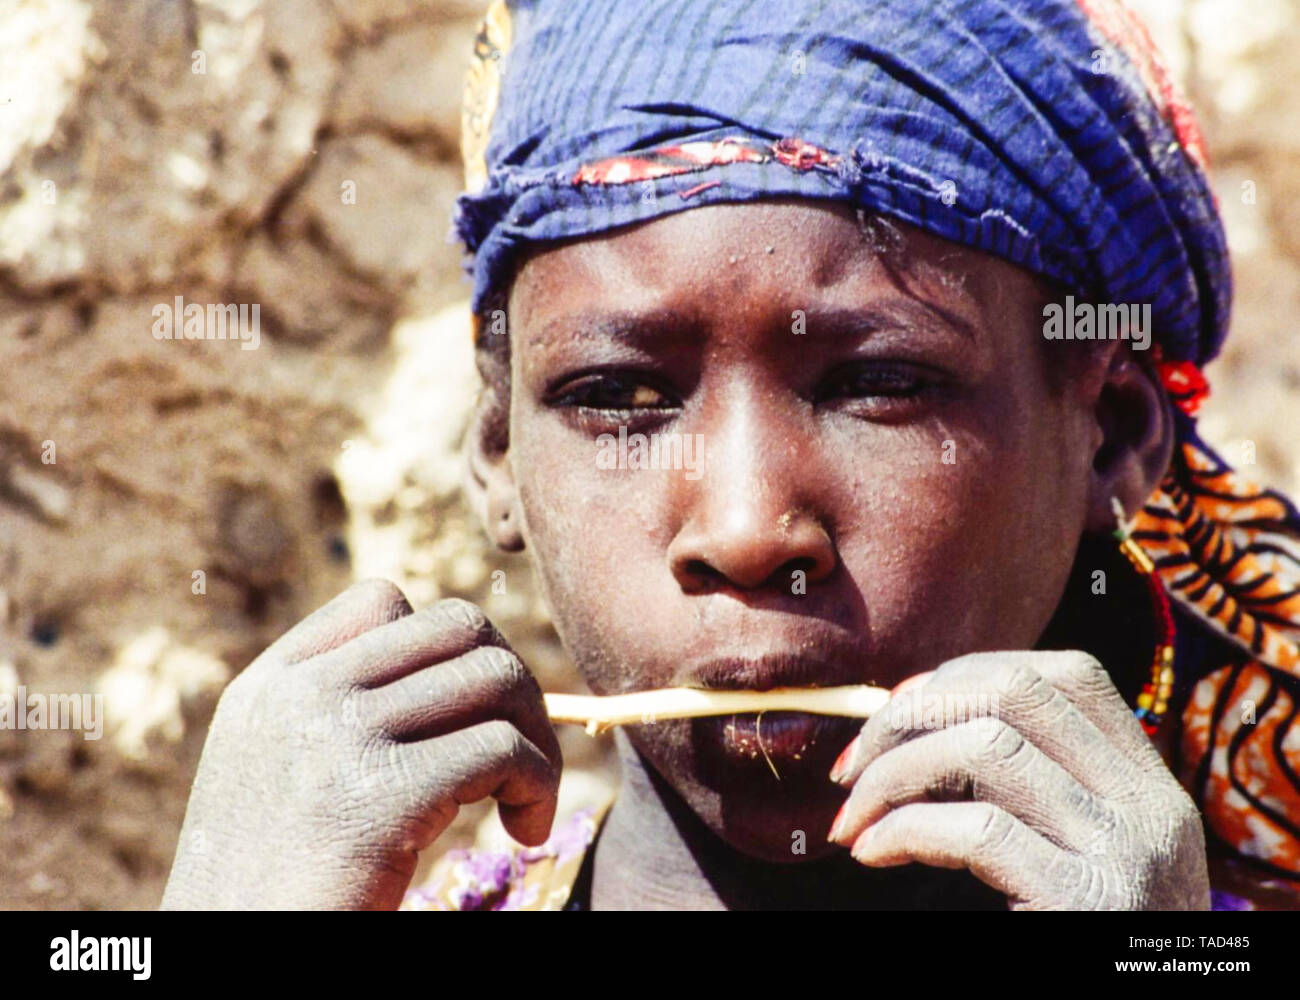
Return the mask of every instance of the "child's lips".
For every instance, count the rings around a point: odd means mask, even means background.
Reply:
[[[773,771],[783,776],[806,771],[824,780],[833,761],[861,728],[862,720],[797,712],[767,712],[703,718],[692,721],[696,731],[730,766],[743,765],[766,772]]]
[[[825,754],[828,743],[838,740],[836,754],[861,728],[862,720],[797,712],[770,712],[760,714],[747,714],[718,718],[725,748],[729,754],[758,759],[764,757],[797,760]]]
[[[700,718],[691,722],[697,737],[709,748],[705,753],[720,763],[760,770],[770,778],[772,769],[786,778],[805,771],[809,777],[824,781],[834,760],[861,728],[863,719],[785,711],[775,711]],[[830,687],[868,683],[867,656],[841,642],[800,643],[815,652],[780,650],[757,656],[717,657],[685,668],[679,676],[681,685],[719,689],[764,691],[781,687]]]
[[[763,691],[778,687],[825,687],[869,683],[864,671],[862,657],[853,654],[833,655],[823,649],[814,655],[798,652],[776,652],[760,656],[716,658],[686,670],[681,685],[708,688]]]

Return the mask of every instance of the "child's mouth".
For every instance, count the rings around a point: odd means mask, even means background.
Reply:
[[[839,754],[862,728],[864,719],[795,711],[775,711],[707,717],[691,720],[694,743],[705,757],[728,770],[761,771],[771,778],[799,777],[829,781],[829,771]],[[780,687],[832,687],[868,683],[861,653],[837,643],[818,642],[814,652],[784,651],[756,657],[716,658],[702,664],[692,664],[680,679],[685,684],[717,689],[764,690]]]
[[[694,721],[708,734],[709,741],[718,743],[727,759],[733,763],[751,761],[762,767],[774,766],[779,774],[783,765],[803,770],[799,764],[825,764],[827,770],[835,758],[861,728],[864,720],[799,712],[780,711],[706,718]]]
[[[797,652],[780,652],[754,657],[717,658],[687,669],[678,681],[682,686],[763,691],[779,687],[830,687],[867,683],[856,657],[846,651],[834,655],[826,650],[814,655]]]

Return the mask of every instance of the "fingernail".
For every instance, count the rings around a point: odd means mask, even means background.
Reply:
[[[876,833],[874,824],[867,827],[855,840],[850,849],[851,856],[856,860],[861,861],[863,857],[869,855],[869,849]]]
[[[827,837],[828,841],[836,841],[843,825],[845,821],[848,804],[848,799],[841,806],[834,819]]]
[[[829,776],[832,781],[838,783],[848,772],[861,736],[855,736],[845,749],[839,755],[834,763]]]

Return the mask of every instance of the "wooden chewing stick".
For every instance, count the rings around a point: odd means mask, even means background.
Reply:
[[[553,722],[585,725],[587,732],[594,735],[612,726],[653,723],[660,720],[777,711],[793,711],[867,719],[882,707],[890,697],[887,689],[866,685],[819,688],[776,688],[762,691],[684,688],[659,689],[605,697],[546,693],[544,697],[549,717]]]

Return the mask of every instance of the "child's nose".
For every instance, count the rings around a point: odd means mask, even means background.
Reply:
[[[747,590],[766,588],[800,594],[809,585],[829,577],[838,562],[836,547],[808,489],[814,476],[806,456],[792,438],[798,422],[783,419],[775,409],[746,398],[706,423],[703,474],[696,482],[681,481],[678,500],[684,505],[682,526],[668,548],[667,557],[679,585],[689,594],[729,587]]]
[[[791,508],[779,513],[760,503],[750,502],[711,511],[688,522],[669,547],[668,555],[672,572],[683,590],[693,594],[729,587],[744,590],[768,588],[802,595],[807,586],[829,577],[837,563],[834,544],[819,520],[809,512]]]

